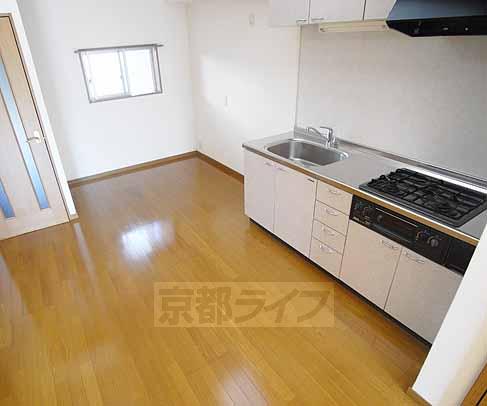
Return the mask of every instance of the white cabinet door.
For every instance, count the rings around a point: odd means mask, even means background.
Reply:
[[[397,0],[367,0],[365,10],[365,20],[374,19],[378,19],[383,20],[387,19],[388,16],[394,5]]]
[[[400,255],[402,246],[352,221],[350,221],[340,277],[344,282],[382,309],[385,307],[387,298],[393,279],[396,268]]]
[[[262,226],[272,232],[274,231],[274,213],[275,191],[275,177],[276,171],[274,162],[264,158],[245,149],[245,214]]]
[[[438,265],[404,248],[399,262],[385,310],[392,316],[430,342],[433,342],[460,284],[462,279],[460,275]]]
[[[356,21],[363,21],[363,16],[365,4],[365,0],[311,0],[310,13],[310,23],[329,22]]]
[[[281,165],[277,165],[276,180],[275,215],[275,222],[274,233],[280,238],[304,255],[309,257],[310,244],[311,240],[314,208],[316,193],[317,181],[310,177],[301,173],[290,169]]]
[[[269,21],[271,26],[293,26],[308,23],[309,11],[309,0],[270,0],[270,8]]]

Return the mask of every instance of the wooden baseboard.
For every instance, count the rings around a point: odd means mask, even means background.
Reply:
[[[139,164],[115,170],[109,171],[94,175],[80,178],[68,181],[69,186],[72,187],[77,186],[83,184],[94,182],[99,180],[117,176],[145,169],[162,165],[181,160],[192,158],[198,156],[197,151],[193,151],[181,154],[160,159]]]
[[[239,181],[243,183],[244,181],[244,176],[238,172],[221,163],[206,155],[198,151],[197,154],[198,157],[211,165],[219,169],[225,173],[231,176]]]
[[[414,400],[419,404],[422,406],[430,406],[432,405],[428,402],[426,400],[410,387],[407,391],[407,394]]]
[[[73,187],[117,176],[166,164],[181,160],[189,159],[194,157],[198,157],[213,166],[243,183],[244,179],[243,175],[210,157],[198,151],[193,151],[186,153],[177,155],[139,164],[90,176],[80,178],[68,181],[69,186]],[[73,221],[77,219],[77,215],[74,216],[76,217],[70,216],[70,220]]]

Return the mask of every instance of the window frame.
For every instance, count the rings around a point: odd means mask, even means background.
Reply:
[[[89,103],[91,104],[114,100],[127,99],[137,97],[164,94],[158,48],[164,46],[159,44],[142,44],[140,45],[118,46],[109,47],[89,48],[76,50],[75,53],[78,54],[88,99]],[[94,53],[112,53],[116,51],[119,59],[120,73],[123,86],[123,92],[118,94],[97,98],[95,93],[90,88],[91,74],[86,70],[90,67],[85,65],[85,59],[89,65],[89,59],[84,57]],[[151,54],[151,67],[154,86],[156,90],[148,93],[133,95],[130,94],[130,86],[125,56],[125,52],[131,50],[149,50]]]

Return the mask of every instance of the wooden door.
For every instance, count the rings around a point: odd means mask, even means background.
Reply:
[[[19,50],[17,46],[12,26],[8,17],[0,17],[0,240],[68,221],[67,214],[47,148]]]
[[[385,309],[386,301],[393,279],[396,268],[401,252],[401,246],[394,242],[362,226],[355,222],[350,221],[340,277],[344,282],[379,307]]]
[[[365,0],[311,0],[310,13],[310,22],[314,23],[323,22],[335,22],[358,21],[362,21],[364,12]]]
[[[276,189],[274,223],[274,231],[277,236],[304,255],[309,257],[312,231],[314,208],[316,196],[317,181],[304,174],[278,164],[276,164],[277,171],[276,176]]]
[[[401,256],[387,302],[385,311],[415,332],[430,342],[433,342],[462,280],[460,275],[426,259],[411,251],[404,248]]]
[[[309,0],[270,0],[269,5],[270,9],[269,16],[269,21],[271,26],[294,26],[308,23],[309,11]]]
[[[245,214],[249,217],[268,230],[274,232],[274,213],[275,191],[275,164],[271,161],[261,156],[246,150],[245,151]]]

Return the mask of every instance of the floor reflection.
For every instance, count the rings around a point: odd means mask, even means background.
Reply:
[[[173,224],[171,221],[163,220],[139,225],[123,233],[120,238],[121,243],[124,255],[128,260],[137,261],[146,258],[152,254],[169,246],[175,240],[175,233]]]
[[[13,299],[19,300],[20,310],[23,308],[24,304],[21,296],[15,283],[12,279],[10,271],[0,251],[0,349],[7,348],[12,344],[13,336],[12,326],[11,322],[13,309]],[[6,307],[8,306],[6,292],[10,292],[11,308]]]
[[[77,245],[83,261],[83,263],[88,273],[93,275],[96,271],[92,257],[82,229],[80,223],[74,223],[73,228]]]

